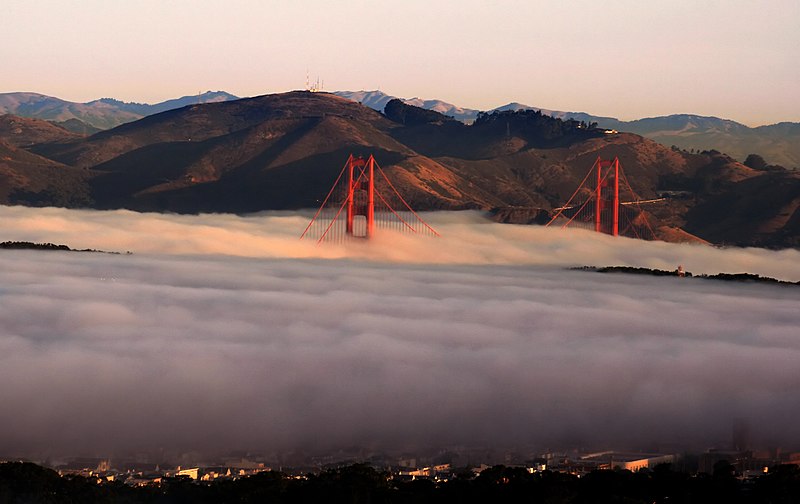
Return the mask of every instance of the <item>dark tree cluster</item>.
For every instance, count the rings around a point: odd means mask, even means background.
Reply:
[[[676,270],[671,271],[647,268],[622,266],[609,266],[603,267],[583,266],[581,267],[570,268],[576,270],[588,271],[602,273],[618,273],[633,274],[653,276],[680,276]],[[685,272],[683,276],[692,277],[692,272]]]
[[[703,474],[695,476],[675,471],[665,464],[650,471],[594,471],[581,478],[569,474],[546,471],[532,474],[523,468],[498,466],[485,470],[477,476],[466,470],[446,482],[438,483],[429,480],[399,481],[384,472],[359,464],[295,478],[276,472],[267,472],[237,480],[202,484],[183,478],[167,478],[158,486],[133,488],[119,482],[103,483],[80,477],[61,477],[56,472],[28,463],[0,463],[0,504],[37,503],[281,503],[379,504],[472,503],[537,503],[560,504],[620,503],[634,504],[755,503],[787,504],[800,502],[800,468],[793,465],[779,466],[755,481],[739,481],[725,461],[717,464],[712,475]]]
[[[91,252],[113,254],[120,254],[117,252],[109,252],[93,249],[73,249],[66,245],[49,243],[36,243],[24,241],[5,241],[0,243],[0,250],[33,250],[56,251],[83,252]],[[127,252],[127,254],[131,254],[131,252]]]
[[[757,154],[749,154],[745,160],[743,164],[755,170],[762,171],[784,171],[787,169],[780,165],[771,165],[767,163],[765,159],[761,156]]]
[[[391,99],[385,106],[384,111],[384,115],[392,121],[408,126],[412,126],[453,121],[454,119],[438,112],[406,104],[401,99]]]
[[[593,136],[599,134],[596,122],[588,123],[571,119],[564,120],[544,114],[539,110],[526,110],[519,110],[495,111],[490,113],[480,112],[472,126],[473,128],[488,131],[494,134],[523,137],[530,140],[535,139],[540,141],[533,143],[551,144],[563,139],[571,139],[576,137]]]
[[[749,154],[742,164],[752,169],[759,171],[784,171],[788,170],[784,166],[778,165],[770,165],[761,155],[755,154]],[[693,154],[715,156],[725,155],[724,154],[715,149],[705,150],[690,148],[692,149],[681,148],[673,144],[670,148],[675,152],[681,152]]]
[[[23,249],[44,250],[48,250],[71,251],[72,249],[65,245],[61,245],[50,243],[37,243],[17,241],[5,241],[0,243],[0,249],[7,249],[18,250]]]
[[[647,268],[623,266],[608,266],[604,267],[586,266],[569,268],[575,270],[603,273],[617,273],[632,274],[654,276],[682,276],[688,278],[694,277],[692,273],[687,271],[681,274],[676,270],[663,270]],[[750,273],[719,273],[717,274],[704,274],[694,275],[695,278],[710,280],[718,280],[734,282],[773,284],[789,286],[800,286],[800,282],[792,282]]]

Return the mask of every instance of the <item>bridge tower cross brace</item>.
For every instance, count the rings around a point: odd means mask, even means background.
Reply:
[[[348,193],[347,200],[346,235],[355,236],[355,216],[364,216],[366,220],[365,238],[371,238],[374,234],[375,227],[374,222],[374,157],[370,156],[367,160],[350,156],[348,163]]]

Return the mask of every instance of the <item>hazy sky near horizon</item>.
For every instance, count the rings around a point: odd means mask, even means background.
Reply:
[[[380,90],[399,97],[437,98],[468,108],[489,109],[514,101],[549,109],[575,111],[629,119],[676,113],[693,113],[733,119],[751,125],[800,120],[800,3],[794,0],[620,1],[435,1],[371,2],[362,0],[293,2],[248,0],[210,1],[6,0],[0,20],[0,92],[32,91],[80,102],[107,96],[125,100],[151,103],[208,90],[224,90],[243,97],[304,88],[307,74],[322,79],[327,90]]]

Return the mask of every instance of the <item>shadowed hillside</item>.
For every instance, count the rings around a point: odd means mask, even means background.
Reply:
[[[73,168],[36,155],[6,143],[0,138],[0,201],[8,203],[37,206],[88,207],[92,205],[88,184],[92,174],[84,170]]]
[[[14,165],[8,164],[3,202],[15,204],[48,204],[181,212],[246,212],[317,207],[331,186],[349,154],[373,155],[412,206],[420,210],[447,209],[494,209],[498,219],[508,222],[540,222],[575,191],[597,157],[619,158],[638,199],[670,196],[644,208],[663,240],[693,240],[692,234],[714,242],[782,246],[796,243],[794,180],[785,170],[764,171],[750,168],[717,151],[694,153],[668,148],[635,134],[607,134],[582,121],[558,119],[535,111],[505,111],[479,115],[469,126],[441,114],[399,102],[388,102],[386,116],[349,100],[325,93],[292,92],[231,101],[190,106],[157,114],[85,138],[65,135],[26,146],[26,152],[12,146]],[[56,188],[43,182],[58,168],[64,175]],[[747,198],[752,186],[760,191],[757,199]],[[25,172],[38,183],[24,184]],[[726,208],[724,219],[710,217]]]

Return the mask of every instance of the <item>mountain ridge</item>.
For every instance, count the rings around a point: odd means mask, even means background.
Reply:
[[[598,116],[583,112],[570,112],[553,110],[512,102],[487,111],[520,110],[538,110],[545,114],[559,118],[598,123],[599,127],[609,129],[634,133],[653,139],[665,145],[690,150],[716,150],[727,153],[743,162],[749,154],[760,154],[772,164],[793,168],[800,168],[800,123],[787,121],[754,127],[750,127],[729,119],[685,113],[643,118],[629,121],[623,121],[614,117]],[[473,122],[481,110],[464,108],[440,100],[400,99],[407,103],[440,112],[466,123]],[[379,111],[394,97],[378,91],[341,91],[334,94],[358,101]]]
[[[584,112],[566,112],[512,102],[487,111],[522,110],[538,110],[545,114],[566,120],[571,119],[588,123],[596,122],[600,127],[612,130],[632,132],[655,140],[666,146],[674,146],[681,149],[701,151],[712,149],[727,153],[743,162],[749,154],[757,154],[768,160],[769,164],[800,169],[800,123],[787,121],[754,127],[750,127],[729,119],[685,113],[623,121],[613,117],[599,116]],[[0,93],[0,114],[8,113],[24,117],[47,119],[76,133],[88,135],[167,110],[200,103],[236,100],[238,97],[224,91],[208,91],[198,95],[189,95],[155,104],[125,102],[111,98],[103,98],[85,103],[75,103],[36,93]],[[466,123],[472,123],[482,111],[462,107],[437,99],[414,98],[402,99],[405,103],[444,114]],[[377,90],[369,91],[339,91],[332,93],[360,103],[380,112],[395,97]]]
[[[457,209],[516,209],[495,214],[507,222],[541,221],[574,192],[597,157],[620,160],[638,196],[647,200],[674,193],[646,210],[661,238],[680,241],[702,239],[720,243],[782,247],[800,245],[800,210],[794,196],[800,173],[752,169],[715,150],[693,153],[667,147],[633,133],[606,134],[574,120],[563,121],[537,111],[499,111],[483,115],[470,126],[444,115],[400,102],[389,116],[334,94],[297,91],[222,102],[192,105],[159,113],[86,137],[56,139],[30,145],[4,147],[8,153],[0,156],[0,202],[6,204],[51,205],[104,209],[124,208],[141,211],[193,213],[208,212],[250,213],[263,210],[314,208],[328,192],[348,155],[373,155],[410,204],[418,210]],[[727,206],[725,226],[712,216]]]
[[[111,98],[103,98],[84,103],[72,102],[37,93],[29,92],[0,93],[0,114],[11,114],[23,117],[41,119],[58,122],[65,122],[71,120],[78,120],[94,128],[107,129],[140,119],[148,115],[193,104],[238,99],[234,95],[221,91],[208,91],[198,95],[191,95],[154,104],[147,104],[131,102],[125,102]]]

